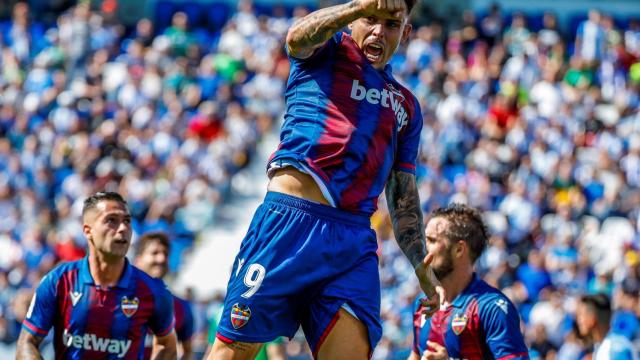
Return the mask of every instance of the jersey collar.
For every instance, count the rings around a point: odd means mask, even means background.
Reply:
[[[392,68],[391,64],[387,63],[383,69],[383,72],[388,76],[392,78],[393,78],[392,73]]]
[[[465,305],[466,296],[476,285],[479,281],[479,279],[476,273],[474,271],[471,281],[463,291],[459,294],[456,297],[450,305],[456,308],[461,308]]]
[[[127,258],[125,258],[125,264],[123,273],[117,283],[115,287],[120,288],[130,288],[132,281],[132,266]],[[90,272],[88,256],[81,260],[81,264],[79,270],[79,278],[82,283],[87,284],[96,284]]]

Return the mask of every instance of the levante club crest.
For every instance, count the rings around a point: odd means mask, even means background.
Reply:
[[[128,296],[123,296],[121,300],[121,307],[123,314],[129,318],[135,314],[139,306],[139,300],[136,296],[131,300],[126,297]]]
[[[249,320],[251,316],[251,311],[249,306],[237,303],[233,305],[231,312],[231,322],[234,328],[238,329],[244,326]]]
[[[463,315],[457,314],[453,319],[451,324],[453,332],[457,335],[459,335],[463,332],[466,327],[468,320],[467,314]]]

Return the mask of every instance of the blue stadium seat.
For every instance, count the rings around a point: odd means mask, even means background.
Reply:
[[[156,3],[154,15],[154,23],[157,33],[162,33],[167,27],[171,25],[172,16],[177,10],[177,6],[173,1],[161,0]]]
[[[8,35],[11,28],[11,21],[9,20],[7,21],[0,21],[0,36],[1,40],[5,42],[5,44],[10,45],[10,39]]]
[[[570,17],[568,23],[568,28],[566,34],[567,35],[569,39],[574,40],[576,36],[577,30],[579,26],[583,21],[587,20],[588,16],[583,13],[579,13],[581,14],[576,14]]]
[[[158,220],[150,221],[145,221],[143,225],[143,233],[150,232],[154,232],[159,231],[167,233],[171,232],[170,231],[170,225],[166,220],[162,219],[156,219]]]
[[[197,2],[188,2],[181,4],[177,11],[183,11],[186,15],[188,19],[189,29],[196,29],[204,25],[204,14],[203,7],[205,6]]]
[[[544,26],[544,14],[542,13],[529,13],[531,14],[526,14],[527,28],[531,31],[537,32],[541,30]]]
[[[208,5],[206,10],[207,16],[208,28],[211,32],[216,33],[220,31],[225,25],[229,18],[230,14],[230,9],[228,3],[213,3]]]
[[[503,30],[511,27],[514,12],[511,12],[503,11],[502,18],[503,16]]]
[[[31,24],[30,31],[33,44],[33,54],[37,54],[48,45],[48,42],[44,35],[49,28],[50,27],[39,21],[35,21]]]
[[[616,29],[617,28],[624,31],[624,30],[628,29],[630,20],[631,19],[624,17],[617,16],[613,18]]]
[[[192,30],[193,37],[202,50],[207,51],[210,49],[213,42],[213,37],[211,33],[205,28],[199,27],[201,28],[196,28]]]
[[[169,269],[172,273],[179,269],[182,262],[184,252],[190,249],[192,245],[192,241],[188,240],[186,242],[184,238],[180,237],[171,236],[171,248],[168,261]]]
[[[267,4],[255,3],[254,4],[254,9],[256,16],[265,15],[271,16],[272,14],[272,6]]]
[[[442,174],[449,182],[453,184],[456,177],[459,175],[466,173],[467,170],[465,165],[457,164],[453,165],[447,165],[443,166],[442,170]]]

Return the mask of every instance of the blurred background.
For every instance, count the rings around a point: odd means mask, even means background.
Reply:
[[[127,199],[134,219],[134,242],[144,231],[163,230],[172,240],[170,287],[175,293],[192,301],[196,323],[195,348],[200,357],[212,340],[232,262],[253,213],[266,190],[265,160],[277,145],[289,66],[282,44],[289,25],[312,10],[338,2],[313,0],[227,1],[110,0],[82,2],[67,0],[0,1],[0,354],[11,356],[35,285],[56,263],[84,257],[86,242],[81,231],[80,212],[84,198],[97,190],[118,191]],[[577,359],[582,345],[575,332],[575,302],[581,294],[603,292],[611,296],[616,310],[612,329],[640,345],[640,3],[636,0],[596,0],[419,1],[413,13],[414,32],[392,60],[394,74],[417,94],[425,116],[417,175],[424,212],[456,200],[481,208],[493,234],[488,248],[476,266],[485,280],[504,291],[518,306],[533,359]],[[384,198],[372,220],[379,242],[384,334],[373,359],[405,359],[411,348],[411,304],[419,289],[410,266],[393,239]],[[288,359],[310,359],[301,333],[284,344]]]

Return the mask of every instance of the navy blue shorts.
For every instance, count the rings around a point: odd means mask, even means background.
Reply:
[[[301,324],[311,348],[315,354],[337,319],[338,310],[344,306],[367,327],[370,346],[374,349],[382,334],[380,318],[380,283],[378,270],[377,243],[375,233],[370,227],[370,221],[367,217],[280,193],[269,192],[256,212],[236,258],[228,285],[223,314],[218,329],[217,337],[223,341],[235,341],[261,343],[271,341],[280,336],[293,337]]]

